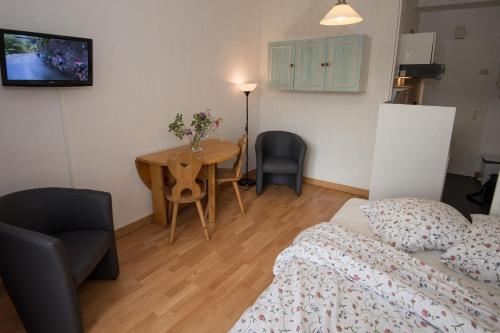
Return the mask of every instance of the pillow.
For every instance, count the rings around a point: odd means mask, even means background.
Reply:
[[[494,238],[492,239],[500,240],[500,217],[498,217],[487,215],[475,214],[471,214],[472,222],[472,226],[468,232],[466,240],[473,238],[473,239],[480,240],[489,239]]]
[[[500,288],[500,218],[484,215],[471,215],[473,223],[468,233],[468,238],[464,241],[448,249],[441,257],[441,261],[454,270],[468,274],[474,279],[493,285]]]
[[[381,238],[381,240],[407,252],[413,252],[427,250],[445,250],[464,239],[470,224],[457,210],[450,206],[441,202],[431,200],[415,198],[399,198],[371,201],[365,205],[361,206],[361,210],[368,216],[372,232]]]

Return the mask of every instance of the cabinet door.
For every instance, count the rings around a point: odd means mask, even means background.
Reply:
[[[325,82],[325,90],[332,91],[359,92],[363,90],[361,79],[361,68],[363,64],[363,50],[364,36],[360,35],[354,36],[345,36],[328,38],[327,47],[327,62]]]
[[[286,41],[284,42],[275,42],[269,43],[268,58],[268,80],[269,86],[285,90],[293,90],[294,77],[295,69],[294,65],[295,51],[295,41]]]
[[[327,39],[323,38],[321,39],[314,39],[297,41],[295,47],[295,67],[294,90],[299,91],[320,91],[324,90],[325,80],[325,73],[326,51]]]

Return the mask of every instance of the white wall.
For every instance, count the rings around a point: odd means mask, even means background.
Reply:
[[[418,32],[419,26],[419,15],[418,0],[403,0],[401,9],[400,30],[400,34],[405,34],[413,32]]]
[[[467,49],[468,45],[475,41],[489,45],[490,49],[486,65],[472,62],[469,69],[475,69],[475,78],[464,77],[465,82],[454,82],[466,86],[475,80],[484,81],[484,88],[481,88],[481,95],[478,101],[462,104],[457,111],[457,126],[462,118],[459,114],[463,112],[460,107],[470,109],[474,107],[480,110],[477,119],[480,133],[476,146],[477,153],[472,166],[467,173],[471,175],[480,168],[480,153],[500,154],[500,89],[496,85],[496,81],[500,74],[500,6],[487,7],[432,11],[425,11],[420,14],[420,32],[437,32],[437,41],[436,46],[438,62],[450,62],[468,52],[474,57],[474,50]],[[425,97],[425,104],[444,105],[439,100],[457,100],[464,99],[463,95],[454,97],[449,89],[441,89],[442,82],[431,82],[426,86]],[[459,25],[465,25],[467,30],[466,40],[458,40],[454,42],[454,28]],[[490,68],[490,76],[478,76],[479,69]],[[466,136],[461,139],[455,137],[453,141],[470,143]],[[453,148],[456,154],[460,154],[460,143]],[[452,43],[455,51],[451,52],[448,49]],[[453,136],[460,136],[462,132],[458,131]],[[456,51],[462,43],[464,49]],[[456,168],[458,173],[465,168]],[[471,87],[471,91],[476,87]]]
[[[224,119],[223,136],[234,141],[244,130],[244,95],[235,88],[232,81],[259,81],[260,1],[226,0],[143,0],[84,1],[44,0],[2,0],[0,4],[0,25],[6,28],[94,38],[94,86],[85,88],[40,89],[28,88],[0,88],[0,195],[20,189],[42,186],[70,186],[70,175],[67,157],[72,167],[73,186],[81,188],[92,188],[111,192],[113,196],[115,227],[119,227],[150,214],[152,210],[149,190],[140,182],[133,163],[136,156],[179,144],[172,134],[168,134],[168,124],[177,112],[191,114],[209,108]],[[258,91],[250,96],[252,139],[258,128]],[[66,155],[61,118],[65,125],[69,151]]]
[[[464,5],[477,3],[481,3],[492,2],[496,0],[418,0],[418,5],[423,8],[430,7],[442,6],[459,5]]]
[[[318,23],[336,0],[271,0],[261,1],[225,0],[168,0],[123,1],[5,0],[0,3],[0,20],[2,28],[6,28],[94,38],[94,86],[83,88],[37,89],[0,87],[0,195],[20,189],[43,186],[70,186],[99,189],[113,193],[115,225],[119,227],[152,213],[150,193],[137,176],[134,164],[135,156],[180,144],[168,131],[168,124],[177,112],[187,115],[210,108],[224,118],[223,136],[234,141],[242,133],[244,124],[244,95],[234,87],[233,82],[253,81],[261,83],[260,88],[250,96],[250,118],[251,142],[258,131],[274,129],[290,130],[303,136],[309,145],[306,176],[362,188],[369,186],[378,104],[389,99],[400,6],[400,0],[349,1],[365,19],[363,23],[345,27],[322,27]],[[271,90],[266,88],[267,46],[268,41],[361,33],[371,36],[371,46],[368,91],[360,94],[334,93],[288,93]]]
[[[389,99],[391,89],[400,5],[399,0],[353,0],[348,2],[365,19],[362,23],[340,27],[325,27],[318,24],[321,19],[337,1],[331,0],[267,0],[262,3],[261,50],[260,130],[287,130],[301,135],[308,145],[308,153],[306,159],[305,176],[366,189],[369,187],[379,103]],[[267,42],[342,35],[365,34],[371,37],[370,61],[367,93],[339,93],[284,92],[267,88]]]

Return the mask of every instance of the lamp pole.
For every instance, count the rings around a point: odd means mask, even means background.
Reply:
[[[240,186],[251,187],[249,186],[253,186],[257,183],[254,179],[250,179],[248,174],[249,170],[249,150],[248,146],[249,146],[248,142],[249,132],[248,134],[249,113],[249,96],[251,92],[252,91],[245,90],[247,91],[243,91],[246,96],[246,122],[245,131],[247,136],[246,149],[246,177],[241,179],[238,183]]]

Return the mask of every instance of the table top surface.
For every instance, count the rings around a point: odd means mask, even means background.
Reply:
[[[219,163],[236,157],[240,150],[237,144],[227,141],[223,141],[213,139],[201,142],[202,150],[193,154],[200,156],[204,164],[210,164]],[[136,158],[136,161],[159,166],[166,166],[170,158],[176,153],[182,151],[190,150],[190,144],[177,147],[141,156]]]

